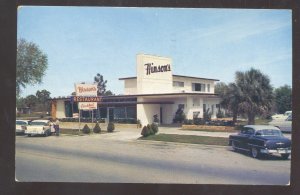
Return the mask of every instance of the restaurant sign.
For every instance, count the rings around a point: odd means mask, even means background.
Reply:
[[[97,109],[97,102],[79,102],[78,104],[78,108],[81,110],[90,110]]]
[[[99,97],[93,97],[77,96],[72,96],[71,98],[71,102],[99,102],[101,101],[101,97],[97,96]]]

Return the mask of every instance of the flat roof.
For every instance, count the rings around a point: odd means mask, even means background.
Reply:
[[[196,77],[190,76],[178,75],[174,75],[174,74],[171,76],[176,77],[190,78],[197,79],[201,79],[208,80],[219,81],[221,80],[208,78]],[[123,78],[119,78],[119,80],[124,80],[133,79],[137,79],[137,77],[125,77]]]
[[[103,96],[99,96],[103,99],[128,98],[140,97],[144,96],[151,97],[151,96],[153,97],[158,96],[156,97],[163,96],[176,96],[180,95],[182,96],[186,95],[199,96],[218,97],[219,97],[218,94],[214,93],[188,93],[183,92],[179,93],[170,93],[150,94],[141,94],[123,95],[119,95]],[[68,97],[63,97],[51,98],[48,100],[70,100],[71,98],[71,96],[66,96]]]

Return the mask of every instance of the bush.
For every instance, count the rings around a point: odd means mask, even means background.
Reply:
[[[141,122],[138,118],[136,122],[136,123],[139,129],[140,127],[141,129],[142,125]]]
[[[151,126],[151,128],[153,132],[153,134],[156,134],[158,131],[158,125],[156,123],[152,123]]]
[[[173,120],[174,123],[180,122],[180,123],[184,122],[184,121],[186,118],[186,116],[184,112],[183,113],[183,108],[178,108],[178,109],[175,114],[175,116]]]
[[[216,115],[217,118],[224,118],[225,116],[224,112],[220,110],[219,109]]]
[[[101,128],[98,122],[97,122],[94,128],[93,127],[93,132],[96,133],[100,133],[101,132]]]
[[[154,133],[154,132],[150,124],[148,124],[147,127],[149,130],[150,135],[153,135]]]
[[[201,118],[194,118],[193,123],[196,125],[204,125],[205,123],[205,121]]]
[[[90,129],[87,124],[85,124],[82,130],[83,133],[88,134],[89,134],[91,130]]]
[[[141,135],[144,137],[146,137],[150,135],[150,132],[147,126],[144,126],[142,130]]]
[[[113,132],[115,128],[114,123],[110,122],[109,121],[107,128],[108,133],[109,132]]]

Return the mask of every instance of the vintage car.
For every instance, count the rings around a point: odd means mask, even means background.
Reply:
[[[265,154],[266,155],[277,154],[281,155],[282,159],[288,159],[291,152],[291,140],[283,136],[279,128],[273,126],[267,125],[247,125],[242,128],[240,133],[233,135],[229,135],[229,145],[236,151],[241,150],[250,152],[251,156],[254,158],[258,158]]]
[[[29,136],[36,135],[41,135],[48,136],[55,132],[52,122],[49,120],[33,120],[29,126],[28,124],[26,131],[25,129],[25,134]]]
[[[276,114],[271,116],[272,120],[284,120],[288,118],[288,115],[289,117],[292,113],[292,111],[287,111],[283,114]]]
[[[30,124],[30,120],[16,120],[16,134],[24,134],[26,129],[28,128],[26,127]]]
[[[269,126],[270,125],[277,127],[283,132],[291,132],[292,130],[292,114],[291,114],[284,120],[271,120],[273,121],[269,122]]]

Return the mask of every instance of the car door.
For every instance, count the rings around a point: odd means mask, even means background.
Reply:
[[[240,147],[246,149],[248,149],[248,144],[250,139],[253,137],[255,130],[249,127],[244,127],[242,131],[243,133],[242,132]]]

